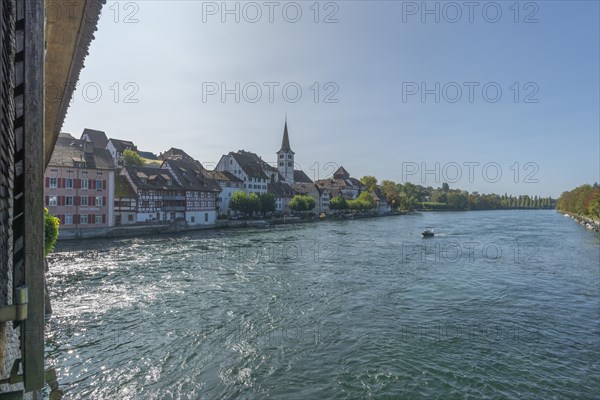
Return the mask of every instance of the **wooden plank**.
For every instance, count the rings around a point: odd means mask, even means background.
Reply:
[[[43,100],[44,90],[44,16],[43,1],[18,0],[24,2],[25,12],[25,38],[24,59],[25,63],[24,80],[26,96],[24,100],[24,138],[25,158],[24,169],[25,181],[24,200],[25,234],[25,264],[24,279],[29,291],[28,316],[23,325],[22,333],[24,386],[27,393],[44,387],[44,266],[43,261],[44,253],[43,192],[44,162],[44,104]]]

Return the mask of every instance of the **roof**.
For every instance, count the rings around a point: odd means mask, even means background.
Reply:
[[[184,190],[182,186],[178,184],[174,177],[168,170],[154,167],[125,166],[124,169],[137,189],[172,190]]]
[[[281,148],[280,151],[291,152],[293,153],[290,146],[288,130],[287,125],[287,118],[286,118],[284,127],[284,131],[283,135]]]
[[[136,197],[136,193],[129,181],[124,175],[117,175],[115,178],[115,192],[114,196],[117,198],[122,197],[128,197],[132,198]]]
[[[373,197],[375,201],[379,201],[385,203],[387,203],[385,195],[381,189],[382,188],[376,187],[372,189],[371,188],[370,193]]]
[[[105,149],[97,149],[92,147],[88,148],[88,152],[84,151],[85,142],[80,140],[66,137],[59,137],[55,146],[50,160],[48,166],[61,167],[95,169],[100,169],[111,170],[115,168],[109,152]]]
[[[110,138],[109,140],[113,145],[117,151],[122,153],[125,150],[129,149],[136,150],[137,152],[137,147],[130,141],[118,139]]]
[[[319,192],[318,188],[317,187],[314,183],[296,183],[292,185],[292,188],[296,194],[303,194],[308,195],[314,193],[315,191]]]
[[[244,150],[240,150],[237,152],[231,152],[230,155],[234,157],[237,162],[243,170],[249,177],[263,179],[271,179],[264,173],[263,169],[267,169],[271,168],[273,172],[278,171],[267,163],[262,160],[259,156],[254,153],[248,152]]]
[[[301,170],[294,170],[294,182],[297,183],[313,183],[313,181]]]
[[[218,192],[222,190],[219,184],[215,180],[207,178],[203,172],[203,169],[200,164],[192,161],[178,160],[172,160],[168,159],[163,162],[163,166],[162,168],[166,170],[166,166],[170,167],[177,182],[187,190],[206,191],[211,191]]]
[[[240,183],[244,181],[229,172],[225,171],[211,171],[204,169],[202,171],[205,177],[218,181],[225,181],[236,182]]]
[[[170,159],[175,160],[179,160],[194,161],[193,157],[189,156],[186,152],[180,149],[172,147],[168,150],[164,152],[159,155],[159,158],[163,160]]]
[[[81,136],[81,140],[83,140],[87,137],[88,141],[92,142],[95,148],[106,148],[107,142],[108,144],[108,139],[105,133],[106,132],[91,129],[85,128]]]
[[[294,191],[292,187],[288,184],[284,182],[275,182],[271,183],[268,183],[267,188],[268,192],[274,194],[275,197],[282,198],[286,197],[291,199],[294,195]]]
[[[154,153],[145,151],[139,151],[138,149],[138,154],[143,158],[149,160],[159,160],[159,159]]]
[[[343,166],[340,166],[336,172],[334,172],[333,177],[335,179],[345,179],[350,178],[350,174],[345,170]]]

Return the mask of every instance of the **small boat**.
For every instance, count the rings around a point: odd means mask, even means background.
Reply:
[[[427,228],[426,230],[422,232],[422,236],[425,238],[432,237],[435,235],[433,229]]]

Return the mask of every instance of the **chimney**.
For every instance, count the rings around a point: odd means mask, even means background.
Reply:
[[[93,154],[94,150],[93,142],[85,141],[83,145],[83,147],[84,153],[89,154]]]

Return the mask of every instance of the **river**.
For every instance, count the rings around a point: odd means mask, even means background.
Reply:
[[[56,367],[60,386],[71,399],[218,399],[435,398],[594,399],[600,392],[600,241],[597,234],[554,211],[485,211],[429,213],[352,221],[333,221],[251,229],[202,231],[139,238],[62,242],[50,257],[49,285],[54,313],[47,324],[47,367]],[[419,234],[426,227],[435,228],[436,237],[423,240]]]

